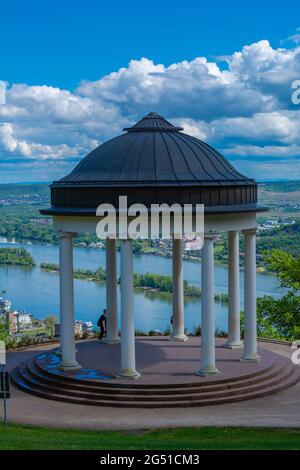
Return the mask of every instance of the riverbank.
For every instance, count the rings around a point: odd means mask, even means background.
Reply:
[[[172,282],[172,277],[150,273],[142,274],[134,273],[133,278],[133,285],[135,288],[139,288],[143,290],[157,293],[172,294],[173,287]],[[101,267],[95,271],[80,269],[74,270],[73,275],[75,279],[79,279],[97,282],[104,282],[106,279],[106,271]],[[201,298],[201,289],[190,284],[184,279],[184,296],[189,297],[197,297]],[[51,263],[40,263],[40,269],[46,272],[53,273],[59,273],[59,265]],[[224,293],[214,295],[215,301],[219,302],[228,303],[228,295]],[[120,281],[118,278],[118,284]]]
[[[17,266],[0,266],[0,283],[1,289],[6,290],[6,296],[12,300],[15,308],[20,311],[31,312],[36,318],[43,319],[51,314],[59,316],[59,276],[40,270],[39,265],[43,262],[58,264],[59,258],[58,246],[48,245],[19,245],[15,247],[25,247],[36,261],[37,266],[33,268]],[[157,330],[164,331],[169,326],[172,309],[172,294],[153,292],[136,288],[134,292],[134,302],[136,314],[136,329],[143,331]],[[75,319],[97,323],[99,314],[106,305],[106,291],[104,282],[92,282],[82,279],[74,279]],[[161,275],[170,276],[172,272],[172,260],[158,256],[142,255],[134,255],[134,271],[139,274],[144,274],[154,272]],[[105,250],[98,250],[82,247],[75,247],[73,251],[74,255],[74,269],[89,269],[94,272],[101,266],[105,268]],[[261,297],[265,295],[280,298],[283,294],[285,289],[280,289],[278,281],[271,275],[257,273],[257,296]],[[201,322],[201,302],[199,297],[185,297],[185,323],[188,331],[192,331]],[[189,261],[183,261],[184,278],[193,286],[201,289],[201,264]],[[227,293],[228,272],[227,267],[215,264],[215,294]],[[216,327],[227,332],[227,303],[216,302],[215,309]],[[240,285],[241,310],[243,310],[243,283],[244,273],[241,269]],[[119,276],[120,270],[120,258],[117,252],[117,270]],[[118,300],[120,309],[120,292],[118,286]]]
[[[53,247],[57,248],[59,244],[47,243],[42,243],[36,240],[22,240],[20,241],[16,240],[10,241],[5,237],[0,237],[0,245],[2,244],[15,246],[21,244],[27,246]],[[90,249],[97,251],[103,251],[105,254],[105,244],[101,242],[97,243],[92,243],[88,245],[84,243],[80,242],[74,242],[74,248]],[[138,251],[133,254],[140,256],[158,257],[166,259],[172,259],[172,254],[168,252],[167,253],[160,251],[146,251],[142,252]],[[201,257],[188,254],[183,254],[183,260],[187,262],[201,264]],[[216,266],[220,266],[227,267],[228,264],[227,259],[218,259],[215,255],[215,260],[214,262]],[[268,274],[272,275],[272,273],[267,270],[265,266],[259,265],[261,266],[257,266],[256,271],[258,273]],[[240,264],[240,270],[243,271],[243,264]]]

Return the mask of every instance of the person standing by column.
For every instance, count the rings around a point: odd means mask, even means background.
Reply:
[[[101,314],[97,323],[97,325],[100,329],[99,340],[102,340],[103,336],[107,334],[107,309],[104,309],[102,314]]]

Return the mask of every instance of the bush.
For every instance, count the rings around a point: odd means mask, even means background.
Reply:
[[[196,336],[201,336],[201,327],[200,325],[198,326],[193,328],[193,334]]]
[[[135,336],[147,336],[147,333],[142,330],[136,329],[135,332]]]
[[[216,328],[215,332],[215,336],[218,337],[223,338],[228,336],[228,334],[224,331],[218,328]]]

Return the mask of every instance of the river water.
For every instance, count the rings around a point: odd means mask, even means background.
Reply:
[[[9,246],[24,247],[30,252],[36,261],[37,267],[29,268],[10,266],[0,266],[0,290],[6,290],[5,297],[11,300],[13,308],[33,314],[37,318],[42,319],[51,313],[59,317],[59,279],[57,274],[44,272],[39,269],[40,262],[58,263],[58,247],[22,244],[12,244],[1,243],[1,247]],[[157,330],[163,331],[168,327],[172,308],[171,295],[145,292],[136,288],[134,299],[136,328],[144,331]],[[105,285],[91,281],[81,280],[74,280],[75,292],[75,315],[76,319],[85,321],[89,320],[96,324],[99,313],[105,306]],[[134,255],[134,271],[138,273],[154,273],[166,275],[171,275],[172,269],[171,259],[152,255]],[[74,267],[96,270],[100,265],[105,269],[105,250],[76,247],[74,251]],[[257,273],[257,296],[270,295],[277,297],[282,294],[278,282],[273,276],[262,273]],[[185,324],[189,331],[200,324],[201,314],[200,299],[185,300]],[[201,274],[201,264],[196,262],[184,261],[184,278],[190,283],[200,286]],[[227,292],[227,266],[215,265],[215,289],[216,293]],[[216,327],[227,332],[227,306],[216,302]],[[241,271],[241,308],[243,308],[243,271]]]

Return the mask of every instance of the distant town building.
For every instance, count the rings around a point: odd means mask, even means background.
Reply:
[[[83,335],[83,331],[82,322],[80,321],[75,321],[75,335],[78,337],[82,337]]]
[[[78,337],[82,337],[85,333],[92,334],[93,332],[93,323],[90,321],[85,322],[78,320],[76,320],[74,326],[74,334]],[[60,334],[60,324],[56,324],[55,327],[55,331],[54,336],[59,338]]]
[[[32,323],[32,314],[28,314],[23,312],[21,313],[16,311],[14,312],[17,318],[17,323],[23,326],[24,325],[28,325]]]
[[[0,297],[0,314],[5,314],[7,312],[11,310],[11,301]]]
[[[9,334],[12,335],[18,332],[18,326],[17,319],[15,313],[16,312],[9,311],[7,312],[6,313],[6,323]]]
[[[86,321],[88,322],[83,322],[82,324],[83,332],[85,332],[92,333],[93,331],[93,323],[90,321]]]
[[[265,231],[274,229],[278,229],[285,226],[289,226],[295,224],[296,222],[295,220],[287,219],[282,220],[274,219],[267,219],[262,225],[258,225],[258,231]]]
[[[33,315],[22,312],[21,313],[16,310],[14,311],[7,309],[4,314],[2,314],[5,319],[7,327],[7,329],[10,334],[14,334],[17,333],[20,328],[29,327],[32,323],[32,316]]]
[[[269,219],[271,220],[267,220],[263,225],[264,227],[268,227],[272,228],[277,226],[279,225],[279,221],[274,219]]]

